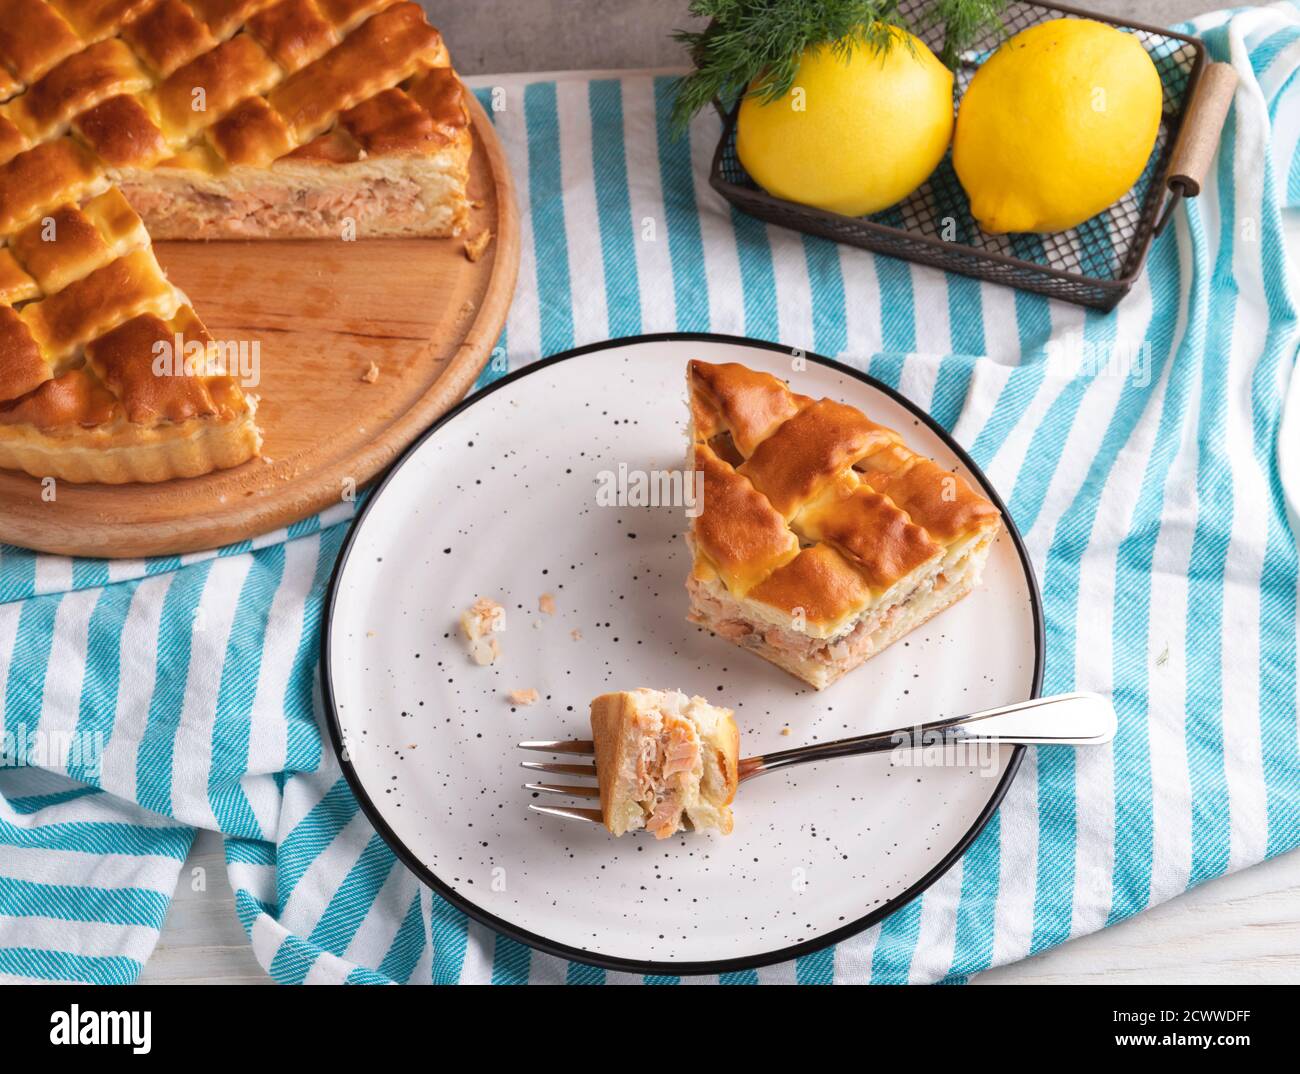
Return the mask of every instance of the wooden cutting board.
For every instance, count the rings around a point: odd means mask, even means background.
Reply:
[[[379,475],[423,430],[464,396],[490,357],[501,331],[513,293],[519,257],[518,217],[511,178],[491,121],[469,93],[475,139],[469,193],[476,204],[468,230],[459,238],[439,240],[286,241],[157,243],[157,255],[171,278],[189,295],[215,339],[260,344],[258,422],[264,433],[263,457],[228,471],[162,483],[113,486],[57,483],[52,501],[42,497],[42,483],[24,474],[0,470],[0,542],[79,556],[128,557],[194,551],[242,540],[291,523],[339,501]],[[477,263],[467,259],[464,241],[489,228],[493,240]],[[362,379],[373,362],[379,371],[372,384]]]

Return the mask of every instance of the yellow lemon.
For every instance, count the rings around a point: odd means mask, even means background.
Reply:
[[[953,162],[979,225],[987,232],[1054,232],[1074,227],[1117,201],[1140,177],[1153,147],[1161,115],[1162,93],[1160,78],[1148,54],[1135,37],[1089,19],[1058,19],[1036,25],[1010,38],[977,71],[960,103],[953,144]]]
[[[855,43],[847,60],[828,45],[811,48],[802,55],[791,91],[766,105],[753,96],[743,99],[737,123],[737,155],[755,181],[773,196],[856,217],[896,204],[923,183],[943,157],[951,137],[953,119],[952,74],[920,40],[900,29],[892,31],[897,38],[885,52],[864,43]]]

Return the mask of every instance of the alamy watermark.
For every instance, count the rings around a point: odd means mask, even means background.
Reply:
[[[103,732],[46,731],[21,723],[12,727],[6,726],[0,734],[0,768],[40,767],[67,770],[82,776],[99,776],[105,742]]]
[[[1050,340],[1046,344],[1046,366],[1049,373],[1071,379],[1081,376],[1092,377],[1115,377],[1129,379],[1135,387],[1148,387],[1151,381],[1151,344],[1147,341],[1088,341],[1079,332]]]
[[[698,518],[703,511],[703,471],[663,470],[637,470],[620,463],[616,470],[602,470],[597,475],[596,503],[600,507],[683,507],[688,518]]]
[[[996,777],[1002,770],[1000,743],[993,739],[947,734],[937,730],[925,731],[918,727],[910,731],[899,731],[891,737],[893,748],[890,753],[891,764],[900,767],[914,768],[953,767],[970,768],[985,777]]]
[[[187,339],[178,331],[172,340],[158,340],[152,346],[152,371],[155,377],[182,376],[188,377],[226,375],[236,379],[242,387],[256,387],[260,382],[260,340],[217,340]]]

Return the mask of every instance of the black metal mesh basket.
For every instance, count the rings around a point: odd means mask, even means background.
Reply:
[[[735,152],[736,106],[724,115],[724,130],[712,165],[711,186],[741,210],[771,223],[973,277],[1005,284],[1103,310],[1112,309],[1131,287],[1161,222],[1166,199],[1179,196],[1168,185],[1176,140],[1205,65],[1205,48],[1196,38],[1053,4],[1013,0],[1004,13],[1002,32],[990,31],[969,50],[953,78],[958,101],[981,61],[1007,37],[1037,23],[1061,17],[1088,17],[1134,34],[1150,54],[1161,79],[1164,95],[1161,121],[1153,150],[1139,181],[1119,202],[1077,227],[1060,233],[992,235],[979,230],[952,164],[951,150],[925,183],[900,204],[866,217],[849,217],[770,196],[746,173]],[[903,0],[899,10],[936,54],[942,49],[942,27],[925,30],[922,17],[927,0]]]

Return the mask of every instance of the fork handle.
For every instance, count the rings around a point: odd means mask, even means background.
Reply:
[[[786,750],[740,760],[739,777],[741,781],[769,771],[815,761],[956,742],[990,742],[1016,744],[1100,745],[1112,740],[1118,720],[1110,700],[1094,693],[1079,692],[1036,699],[923,724]]]

